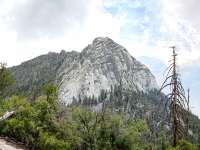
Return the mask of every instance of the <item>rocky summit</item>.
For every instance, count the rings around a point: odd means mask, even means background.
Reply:
[[[123,88],[128,89],[136,90],[147,92],[155,88],[158,89],[154,76],[146,66],[142,64],[129,54],[127,50],[123,47],[116,43],[112,39],[105,37],[99,37],[94,39],[92,43],[83,49],[81,53],[73,51],[71,52],[66,52],[63,50],[59,53],[49,53],[23,63],[21,65],[10,68],[11,73],[13,74],[17,82],[16,82],[19,89],[24,89],[29,90],[28,85],[31,83],[44,83],[52,82],[58,85],[61,100],[67,104],[71,103],[74,98],[78,100],[80,98],[92,96],[97,97],[100,95],[102,88],[109,93],[112,85],[121,84]]]

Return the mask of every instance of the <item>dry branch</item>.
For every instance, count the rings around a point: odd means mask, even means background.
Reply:
[[[6,111],[6,113],[2,116],[0,118],[0,122],[4,121],[5,120],[14,114],[15,111],[10,111],[12,112]]]

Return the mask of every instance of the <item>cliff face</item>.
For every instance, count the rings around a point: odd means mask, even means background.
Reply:
[[[158,87],[156,83],[155,78],[146,66],[145,66],[132,57],[125,48],[116,43],[111,39],[102,37],[98,37],[80,53],[72,51],[73,52],[68,52],[62,51],[58,54],[54,53],[50,53],[46,55],[41,56],[34,59],[21,64],[20,66],[10,68],[12,74],[16,77],[17,83],[23,85],[25,80],[28,87],[28,81],[30,81],[30,76],[35,76],[31,78],[31,80],[35,81],[36,80],[45,81],[45,84],[49,80],[55,83],[59,86],[60,94],[60,98],[68,104],[72,102],[73,97],[78,98],[78,97],[93,96],[98,97],[102,89],[110,91],[110,87],[116,84],[122,84],[123,88],[143,91],[146,92],[153,89]]]
[[[85,48],[83,50],[80,54],[79,59],[74,59],[71,63],[69,62],[65,63],[70,65],[64,69],[65,64],[58,72],[58,78],[62,75],[62,79],[60,83],[60,89],[62,92],[62,96],[61,94],[63,100],[70,103],[73,97],[78,98],[79,93],[81,97],[89,96],[93,96],[98,97],[102,89],[109,91],[111,86],[121,83],[123,87],[127,89],[142,90],[145,92],[158,87],[154,77],[146,66],[145,66],[132,57],[125,48],[116,43],[112,40],[108,38],[99,37],[99,38],[94,39],[93,43]]]

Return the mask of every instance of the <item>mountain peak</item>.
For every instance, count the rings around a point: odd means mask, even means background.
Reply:
[[[147,68],[130,55],[126,49],[120,45],[116,43],[111,39],[107,37],[98,37],[93,40],[92,44],[88,45],[80,54],[79,61],[72,63],[73,68],[69,67],[65,72],[69,72],[68,73],[62,82],[61,87],[62,91],[68,91],[62,94],[63,101],[66,99],[71,100],[66,103],[71,103],[73,97],[77,98],[82,97],[88,96],[86,97],[93,96],[98,97],[102,88],[109,93],[111,86],[122,84],[124,89],[132,89],[136,91],[141,91],[146,92],[150,90],[158,87],[156,83],[155,78],[151,73],[148,68]]]
[[[107,37],[98,37],[94,39],[93,42],[94,43],[98,41],[113,41],[113,40]]]
[[[112,53],[121,52],[129,53],[128,52],[126,49],[127,48],[122,47],[122,46],[115,42],[111,39],[107,37],[98,37],[93,40],[92,44],[89,45],[83,49],[82,53],[86,58],[89,54],[90,55],[96,54],[95,55],[98,53],[104,53],[104,55]]]
[[[107,91],[108,94],[113,86],[118,85],[122,85],[124,89],[131,89],[136,91],[140,91],[147,92],[153,89],[158,87],[156,83],[155,78],[147,68],[130,55],[126,49],[109,38],[107,37],[98,37],[93,40],[92,44],[88,45],[81,53],[75,51],[67,52],[63,50],[59,53],[53,53],[51,52],[36,59],[32,59],[20,67],[10,68],[11,73],[14,75],[18,85],[20,89],[24,90],[29,91],[30,83],[34,83],[37,87],[41,86],[37,83],[41,83],[41,85],[53,82],[59,86],[60,98],[67,103],[65,104],[71,103],[74,98],[76,99],[93,96],[97,98],[100,94],[102,90]],[[24,83],[23,85],[20,83]]]

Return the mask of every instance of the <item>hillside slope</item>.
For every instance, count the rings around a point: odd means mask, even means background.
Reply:
[[[66,52],[63,50],[59,53],[53,53],[51,52],[46,55],[43,55],[28,61],[24,62],[18,66],[11,67],[10,70],[13,76],[15,77],[18,88],[22,91],[28,92],[30,90],[30,86],[42,87],[45,83],[54,83],[59,86],[60,94],[60,98],[67,104],[72,102],[73,98],[95,96],[93,97],[98,97],[102,89],[109,92],[111,86],[122,84],[123,88],[137,91],[137,90],[141,91],[146,92],[158,87],[156,83],[155,78],[148,68],[142,64],[129,54],[127,50],[123,47],[116,43],[112,39],[105,37],[98,37],[93,40],[92,44],[88,45],[81,53],[73,51],[71,52]]]

